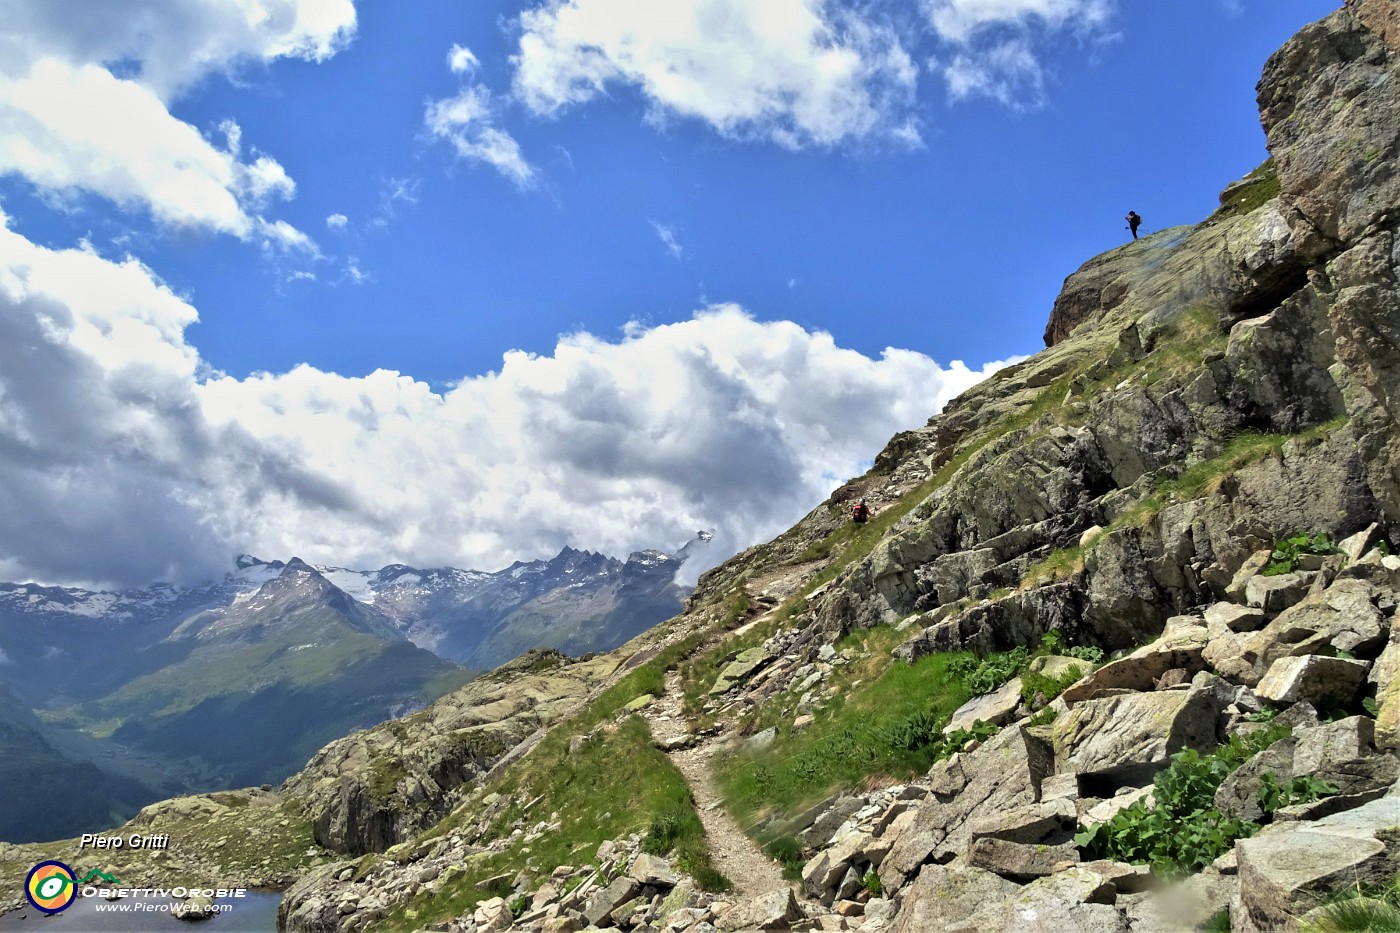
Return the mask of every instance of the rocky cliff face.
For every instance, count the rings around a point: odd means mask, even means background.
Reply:
[[[616,658],[574,663],[556,651],[531,652],[415,714],[332,742],[315,755],[304,770],[287,781],[282,791],[303,806],[318,845],[349,856],[382,851],[426,829],[451,812],[464,790],[509,754],[523,755],[540,728],[583,701],[593,686],[616,667]]]
[[[577,930],[585,924],[631,929],[1120,930],[1188,930],[1225,912],[1236,933],[1298,929],[1302,918],[1356,880],[1392,884],[1400,868],[1399,629],[1400,547],[1400,179],[1400,24],[1389,0],[1358,0],[1299,34],[1268,62],[1258,92],[1271,161],[1224,191],[1220,210],[1197,226],[1163,231],[1095,258],[1069,278],[1050,315],[1045,351],[972,389],[921,429],[896,436],[867,475],[852,480],[785,534],[706,573],[682,616],[585,667],[550,657],[459,692],[418,715],[328,745],[278,798],[315,842],[281,913],[288,929]],[[1192,836],[1185,851],[1114,849],[1099,827],[1144,817],[1152,799],[1166,836]],[[737,841],[739,823],[802,878],[790,891],[755,846]],[[860,494],[877,509],[868,526],[849,525],[845,502]],[[1172,810],[1185,799],[1212,813],[1208,827]],[[657,783],[683,776],[691,796],[657,796]],[[612,802],[604,813],[580,805],[579,787]],[[659,802],[641,819],[626,797]],[[37,852],[0,853],[0,870]],[[1187,870],[1184,890],[1158,876]],[[628,745],[646,728],[655,747]]]

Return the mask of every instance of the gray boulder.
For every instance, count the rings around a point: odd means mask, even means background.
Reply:
[[[1362,806],[1309,823],[1278,823],[1258,835],[1237,842],[1240,906],[1256,930],[1296,929],[1297,918],[1316,905],[1320,898],[1341,887],[1359,884],[1391,885],[1400,866],[1400,850],[1395,841],[1400,828],[1400,798],[1388,796]]]
[[[1130,693],[1084,701],[1058,717],[1053,724],[1053,747],[1056,772],[1070,771],[1112,781],[1118,785],[1143,783],[1168,763],[1170,756],[1187,747],[1206,752],[1219,743],[1218,724],[1222,706],[1217,690],[1191,688],[1150,693]]]
[[[623,876],[616,879],[592,897],[582,913],[591,925],[598,926],[619,907],[636,896],[641,887],[630,877]]]
[[[999,726],[1006,722],[1021,704],[1021,692],[1022,682],[1020,677],[1014,677],[1001,687],[990,693],[975,697],[960,707],[952,715],[943,732],[948,733],[960,728],[970,730],[977,722],[982,721]]]
[[[1307,593],[1311,580],[1299,573],[1287,573],[1270,576],[1257,575],[1250,578],[1245,585],[1245,599],[1248,606],[1269,613],[1280,612],[1299,602]]]
[[[1069,687],[1061,695],[1065,703],[1073,705],[1107,690],[1151,691],[1168,671],[1182,668],[1189,674],[1194,674],[1206,668],[1202,656],[1208,641],[1207,628],[1203,625],[1183,625],[1172,626],[1164,637],[1103,666]]]
[[[1070,869],[1036,880],[1021,890],[1012,900],[1000,929],[1005,933],[1128,933],[1127,918],[1112,905],[1116,897],[1116,886],[1097,873],[1081,868]]]
[[[904,894],[903,906],[895,921],[892,933],[957,933],[1000,929],[1005,916],[1008,902],[1020,892],[1020,886],[984,869],[955,863],[950,865],[929,864],[924,866]]]
[[[971,838],[971,826],[975,821],[1001,814],[1013,808],[1034,803],[1038,784],[1050,771],[1050,763],[1039,754],[1039,747],[1027,740],[1025,728],[1015,727],[1002,730],[974,751],[960,755],[959,770],[967,782],[956,795],[946,799],[932,798],[918,808],[878,867],[884,890],[895,893],[930,859],[949,859],[963,855]]]
[[[716,925],[720,931],[761,930],[788,930],[792,922],[803,916],[791,890],[784,889],[759,896],[737,904],[720,917]]]
[[[1026,882],[1052,874],[1058,866],[1065,862],[1079,862],[1080,856],[1078,848],[1071,842],[1054,845],[1020,843],[992,837],[984,837],[973,840],[966,857],[966,863],[971,866],[988,870],[1013,881]]]
[[[1255,692],[1263,700],[1279,703],[1290,703],[1305,700],[1318,707],[1327,707],[1348,704],[1355,698],[1365,679],[1369,664],[1362,661],[1313,655],[1280,658],[1273,663],[1258,684]]]

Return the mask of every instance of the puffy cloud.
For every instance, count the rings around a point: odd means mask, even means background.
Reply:
[[[89,0],[0,0],[0,17],[7,25],[0,37],[0,72],[13,78],[25,75],[39,59],[58,59],[71,65],[121,63],[126,76],[166,99],[211,72],[226,71],[248,62],[269,62],[284,56],[319,61],[332,55],[350,41],[357,21],[352,0],[124,0],[120,3],[94,3]]]
[[[21,174],[38,187],[61,192],[92,191],[126,207],[147,205],[159,221],[179,226],[202,226],[246,238],[254,226],[239,202],[239,162],[233,154],[216,149],[192,127],[171,117],[162,102],[143,86],[116,78],[104,68],[91,65],[76,67],[54,60],[43,60],[25,78],[0,82],[0,172]]]
[[[279,220],[271,222],[258,219],[258,228],[262,236],[264,245],[269,251],[285,254],[292,254],[311,259],[321,258],[319,247],[308,235],[284,221]]]
[[[0,18],[7,26],[0,38],[0,172],[20,175],[39,188],[62,195],[88,191],[126,208],[147,207],[156,221],[177,226],[201,227],[247,239],[260,238],[269,228],[260,215],[271,199],[292,197],[296,185],[275,158],[255,151],[249,161],[241,158],[241,129],[230,120],[219,126],[227,144],[222,149],[168,110],[177,93],[207,74],[285,57],[320,60],[334,53],[353,34],[355,15],[352,0],[134,0],[124,3],[90,3],[85,0],[0,0]]]
[[[1033,46],[1056,34],[1069,33],[1081,36],[1103,35],[1114,13],[1114,0],[925,0],[925,11],[936,34],[954,49],[950,59],[938,66],[948,86],[949,96],[955,101],[978,96],[991,97],[1010,107],[1036,106],[1044,102],[1045,68]]]
[[[1036,25],[1053,30],[1068,28],[1078,31],[1088,31],[1104,26],[1112,16],[1114,5],[1112,0],[924,0],[930,21],[939,35],[948,40],[965,43],[979,34],[998,27],[1014,27],[1025,29]]]
[[[536,171],[523,157],[517,140],[494,124],[493,104],[490,92],[482,85],[468,85],[454,97],[430,102],[425,110],[425,126],[432,137],[449,142],[459,157],[471,161],[478,161],[492,166],[521,188],[529,187],[535,183]]]
[[[736,306],[710,306],[684,322],[650,328],[634,325],[617,341],[582,333],[562,337],[550,356],[508,352],[499,371],[463,380],[445,392],[389,370],[354,379],[308,367],[239,379],[211,372],[183,335],[197,313],[136,260],[111,261],[90,251],[47,249],[0,228],[0,568],[40,580],[139,583],[155,578],[189,579],[222,572],[230,555],[243,551],[365,566],[395,561],[491,568],[551,553],[566,543],[621,554],[640,547],[679,545],[700,528],[718,529],[717,556],[778,533],[869,460],[894,431],[912,426],[991,370],[939,365],[920,353],[888,348],[877,360],[837,346],[829,335],[786,322],[759,322]]]
[[[1041,63],[1023,40],[1010,40],[976,54],[960,53],[943,70],[950,96],[954,101],[976,96],[990,97],[1010,107],[1037,104],[1043,100],[1045,76]]]
[[[883,135],[905,143],[918,138],[909,114],[916,90],[917,69],[893,29],[823,0],[677,0],[664,4],[640,4],[626,0],[551,0],[521,15],[522,35],[515,60],[515,94],[536,113],[551,114],[602,95],[613,83],[637,88],[649,100],[652,120],[663,121],[673,116],[701,119],[726,136],[767,138],[793,148],[811,144],[826,146]]]
[[[343,214],[337,212],[327,216],[325,222],[328,228],[337,230],[342,229],[348,224],[348,218]]]
[[[456,74],[471,74],[479,65],[479,61],[476,55],[468,48],[454,44],[449,51],[448,62],[450,70]]]
[[[114,264],[84,250],[43,250],[9,230],[0,230],[0,476],[0,526],[9,543],[3,547],[5,564],[34,577],[137,580],[180,573],[222,557],[224,549],[187,498],[189,462],[208,457],[210,443],[193,393],[198,356],[182,342],[182,329],[197,319],[194,311],[133,260]]]
[[[581,333],[562,338],[550,357],[510,352],[499,372],[465,380],[443,394],[393,371],[351,379],[303,367],[283,375],[211,380],[199,389],[203,410],[214,425],[237,427],[311,472],[338,480],[356,502],[354,508],[308,521],[285,508],[256,530],[255,548],[282,553],[312,529],[327,546],[324,557],[372,563],[398,554],[422,562],[491,567],[550,552],[567,543],[621,553],[640,547],[685,541],[697,528],[718,528],[719,552],[736,549],[782,530],[874,454],[895,430],[921,423],[936,407],[983,376],[958,363],[945,369],[919,353],[890,349],[875,361],[789,322],[760,323],[732,305],[706,309],[687,322],[633,330],[617,343]]]

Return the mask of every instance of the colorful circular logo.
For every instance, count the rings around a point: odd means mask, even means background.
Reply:
[[[38,864],[30,871],[26,879],[25,889],[26,897],[35,908],[47,914],[55,914],[67,908],[77,897],[77,887],[74,873],[66,864],[56,861],[46,861]]]

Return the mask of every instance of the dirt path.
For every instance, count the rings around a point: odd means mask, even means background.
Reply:
[[[709,762],[715,748],[712,740],[703,740],[689,747],[668,751],[668,756],[689,784],[705,831],[713,866],[734,884],[735,894],[741,897],[753,897],[792,886],[782,876],[781,866],[769,857],[746,835],[723,807],[712,777]],[[690,735],[689,724],[681,709],[681,692],[678,674],[671,672],[667,674],[665,695],[647,709],[646,713],[653,735],[663,746],[669,741]]]

